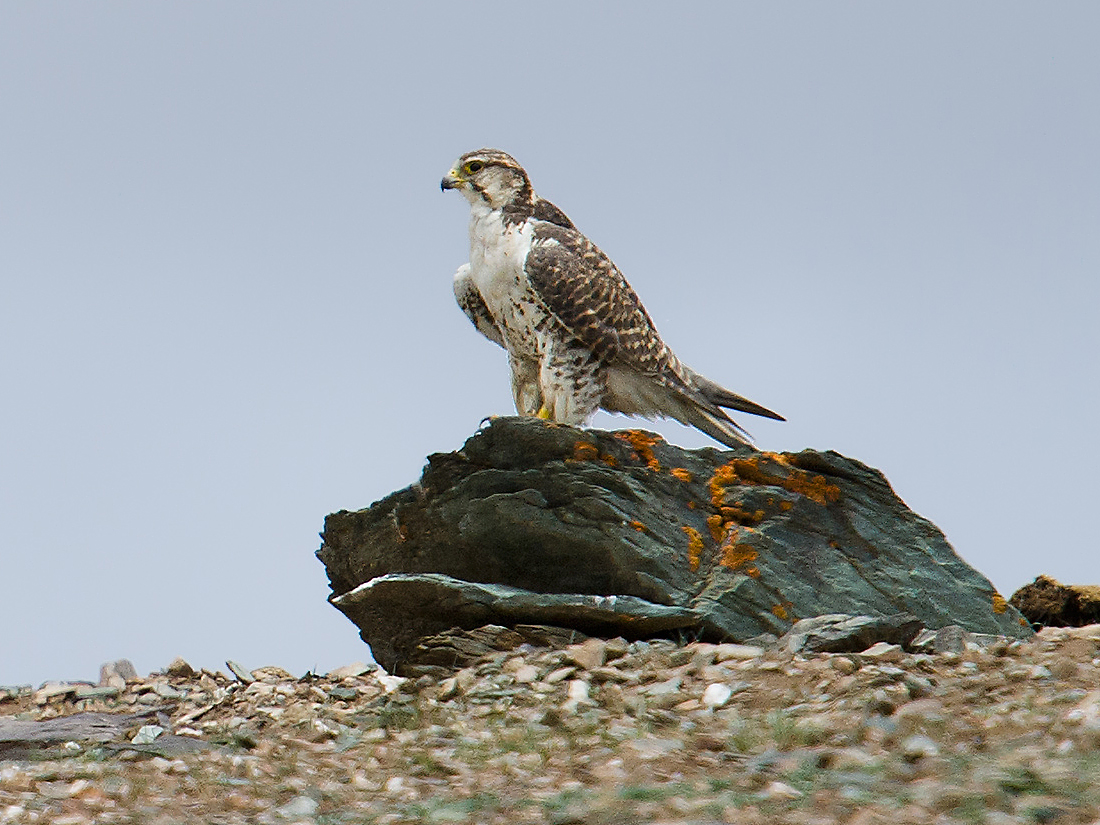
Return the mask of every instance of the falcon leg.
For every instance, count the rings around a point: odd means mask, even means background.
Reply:
[[[556,422],[580,426],[599,408],[604,392],[604,381],[603,370],[588,350],[574,347],[551,347],[540,363],[539,380],[544,407],[538,415]]]
[[[513,397],[517,413],[521,415],[531,416],[540,415],[540,411],[544,408],[542,394],[539,384],[539,367],[537,361],[522,359],[510,354],[509,359]]]

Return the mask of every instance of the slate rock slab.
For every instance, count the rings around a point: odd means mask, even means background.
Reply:
[[[683,450],[644,430],[604,432],[521,418],[495,418],[455,452],[431,455],[420,481],[362,510],[328,515],[318,556],[326,568],[332,591],[330,601],[357,625],[381,666],[396,673],[414,661],[419,639],[453,628],[471,629],[485,625],[545,624],[595,635],[696,638],[712,641],[742,641],[767,633],[782,636],[798,619],[837,613],[873,617],[907,612],[927,628],[957,624],[970,631],[1019,637],[1032,634],[1026,620],[998,594],[988,580],[958,557],[936,526],[907,509],[880,472],[833,452],[769,453],[749,448]]]
[[[131,733],[158,713],[155,708],[138,713],[122,714],[99,712],[85,712],[44,720],[25,720],[0,718],[0,759],[16,759],[51,751],[66,742],[91,743],[112,750],[134,750],[155,755],[172,756],[212,747],[204,741],[168,734],[160,736],[153,745],[134,745],[129,740]]]

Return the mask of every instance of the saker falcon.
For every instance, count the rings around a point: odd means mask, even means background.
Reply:
[[[577,229],[560,209],[535,194],[526,171],[509,155],[497,149],[482,149],[464,154],[442,180],[441,189],[458,189],[471,204],[470,259],[453,276],[456,301],[480,332],[508,352],[514,402],[518,413],[575,425],[583,424],[597,409],[649,417],[669,417],[695,427],[728,446],[749,443],[748,436],[721,408],[728,408],[783,421],[781,416],[712,382],[684,365],[662,340],[646,310],[616,265]]]

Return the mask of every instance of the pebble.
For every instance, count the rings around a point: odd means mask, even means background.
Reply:
[[[156,740],[166,729],[158,725],[145,725],[140,728],[135,736],[130,740],[132,744],[150,744]]]
[[[715,661],[720,662],[731,660],[750,660],[758,658],[764,655],[764,649],[756,646],[732,643],[724,643],[716,646],[714,652]]]
[[[901,747],[901,752],[906,759],[910,761],[915,761],[921,758],[938,756],[940,752],[939,747],[934,740],[924,735],[918,734],[910,736],[903,741]]]
[[[721,683],[715,683],[707,686],[703,693],[702,700],[703,705],[709,708],[718,708],[724,706],[733,695],[733,691],[728,685]]]
[[[578,708],[582,705],[594,704],[589,697],[589,686],[588,682],[579,679],[571,680],[568,686],[567,699],[562,706],[563,712],[570,713],[576,712]]]
[[[328,679],[341,680],[345,678],[362,676],[376,669],[377,666],[368,665],[360,661],[351,664],[336,668],[327,674]]]
[[[177,657],[166,667],[165,674],[174,678],[187,679],[193,678],[196,674],[192,666],[185,660],[181,657]]]
[[[79,685],[61,682],[48,682],[39,688],[33,695],[33,702],[38,705],[43,705],[54,699],[61,697],[76,696]]]
[[[875,662],[899,662],[903,660],[905,656],[903,649],[899,645],[882,642],[878,642],[858,655]]]
[[[137,681],[139,677],[135,668],[131,661],[127,659],[120,659],[115,661],[102,664],[100,670],[99,686],[116,686],[124,689],[127,681]]]
[[[120,689],[48,682],[58,694],[41,705],[27,692],[3,700],[0,719],[47,719],[84,710],[133,713],[135,701],[159,703],[129,750],[88,759],[99,747],[79,740],[55,747],[48,760],[0,765],[0,823],[55,822],[70,815],[92,824],[103,810],[126,817],[137,804],[164,811],[165,821],[181,821],[192,813],[204,821],[314,822],[330,811],[355,811],[365,821],[398,823],[412,815],[428,822],[527,821],[515,799],[534,800],[553,821],[711,822],[722,818],[758,824],[781,819],[801,824],[961,821],[956,811],[983,800],[1010,812],[997,821],[1043,821],[1055,815],[1100,825],[1100,797],[1082,781],[1100,744],[1100,662],[1094,641],[1065,630],[994,653],[1002,639],[954,654],[910,654],[887,644],[874,653],[784,655],[758,646],[605,642],[604,660],[534,647],[495,652],[456,673],[405,680],[369,669],[295,678],[278,668],[257,668],[249,685],[217,673],[133,679]],[[174,757],[136,751],[161,726],[180,735],[231,743],[228,747]],[[151,741],[172,744],[160,731]]]
[[[311,797],[302,795],[293,798],[288,802],[276,809],[276,813],[284,819],[295,820],[305,817],[313,817],[316,813],[319,807],[319,803]]]
[[[580,644],[569,645],[565,649],[566,660],[585,670],[592,670],[602,666],[607,660],[607,641],[596,638],[591,638]]]

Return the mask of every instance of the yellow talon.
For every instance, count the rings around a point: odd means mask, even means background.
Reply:
[[[542,405],[536,415],[539,418],[545,420],[551,420],[552,415],[549,409],[544,405]]]

